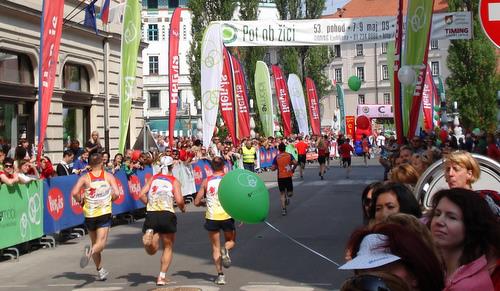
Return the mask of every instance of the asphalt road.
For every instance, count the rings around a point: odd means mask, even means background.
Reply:
[[[278,192],[275,173],[268,172],[260,174],[270,190],[271,206],[267,221],[278,230],[264,223],[251,225],[245,224],[237,226],[237,244],[231,255],[233,265],[225,271],[227,284],[221,287],[213,283],[216,274],[211,257],[211,249],[204,226],[204,209],[189,205],[186,213],[178,213],[178,231],[174,248],[174,258],[166,276],[173,280],[164,288],[158,288],[154,285],[159,268],[160,254],[147,256],[141,245],[141,230],[143,218],[131,224],[117,225],[111,229],[107,247],[103,254],[104,266],[110,273],[107,282],[96,281],[96,272],[91,263],[84,269],[79,269],[79,261],[84,245],[89,243],[89,237],[70,240],[52,249],[40,249],[22,256],[18,262],[6,261],[0,263],[0,290],[100,290],[104,291],[121,290],[285,290],[299,291],[316,290],[336,290],[351,273],[338,270],[335,263],[342,264],[344,260],[344,246],[351,232],[361,224],[360,195],[366,185],[383,177],[383,170],[374,159],[367,168],[359,158],[355,158],[350,179],[346,179],[344,169],[339,168],[337,160],[333,162],[323,181],[319,178],[317,164],[307,166],[304,179],[294,178],[295,194],[291,200],[287,216],[281,216]]]

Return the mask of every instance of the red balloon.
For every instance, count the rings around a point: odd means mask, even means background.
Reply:
[[[367,130],[370,126],[370,120],[367,116],[363,115],[361,115],[357,117],[356,121],[357,129]]]

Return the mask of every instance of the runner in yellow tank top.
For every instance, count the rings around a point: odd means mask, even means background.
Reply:
[[[83,268],[88,265],[91,256],[95,263],[98,273],[99,280],[106,280],[108,273],[102,266],[102,259],[101,255],[106,243],[112,217],[112,201],[118,198],[119,191],[114,176],[104,171],[103,167],[101,154],[95,153],[90,156],[89,160],[89,164],[91,171],[80,177],[71,192],[71,196],[79,203],[83,204],[83,210],[85,218],[85,223],[88,229],[90,238],[93,246],[86,246],[79,265]],[[80,192],[84,189],[83,193]]]
[[[234,221],[224,210],[221,205],[219,200],[218,193],[219,184],[224,174],[224,160],[220,157],[215,157],[212,161],[213,176],[207,178],[203,181],[199,191],[196,196],[194,202],[195,206],[207,205],[205,228],[209,233],[209,237],[212,247],[212,255],[218,275],[215,280],[215,284],[222,285],[226,283],[224,274],[222,270],[222,266],[228,268],[232,264],[229,255],[229,250],[235,246],[235,238],[236,234],[235,230]],[[220,230],[223,231],[225,240],[223,248],[221,247],[220,236]]]

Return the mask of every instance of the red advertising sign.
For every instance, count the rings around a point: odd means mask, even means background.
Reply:
[[[314,82],[311,78],[307,77],[306,80],[306,87],[308,103],[309,114],[311,125],[312,131],[314,135],[319,135],[321,134],[320,129],[320,116],[317,92],[315,86]]]
[[[221,82],[221,87],[219,96],[219,100],[221,115],[227,128],[232,140],[233,144],[237,145],[238,141],[236,135],[235,119],[234,98],[234,91],[233,82],[231,61],[231,57],[229,53],[224,46],[224,62],[222,75]]]
[[[176,8],[173,13],[171,20],[170,26],[169,43],[169,58],[168,62],[169,72],[169,144],[170,148],[174,148],[174,130],[177,110],[177,106],[179,97],[178,93],[179,93],[178,87],[179,85],[179,45],[180,23],[180,16],[182,9],[180,8]]]
[[[238,124],[238,136],[240,139],[250,137],[250,111],[249,111],[247,90],[244,72],[240,62],[233,56],[231,56],[232,60],[235,88],[235,97],[237,106]]]
[[[480,22],[485,33],[492,42],[500,49],[500,0],[480,0],[479,5],[479,14]]]
[[[272,65],[272,70],[275,82],[276,95],[281,113],[284,131],[284,136],[288,136],[292,134],[291,120],[290,99],[286,82],[281,71],[280,67],[276,65]]]
[[[62,29],[64,5],[64,0],[43,0],[40,45],[40,50],[41,60],[39,66],[39,86],[38,90],[39,100],[39,118],[38,131],[39,139],[37,149],[37,162],[39,162],[42,154],[47,125],[54,85],[56,77],[56,72]]]
[[[355,136],[355,116],[347,116],[345,117],[346,121],[346,136],[351,139]]]

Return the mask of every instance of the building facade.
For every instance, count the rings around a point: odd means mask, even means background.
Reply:
[[[67,19],[63,26],[59,57],[56,72],[56,80],[50,108],[47,131],[43,152],[55,162],[62,158],[62,153],[70,140],[77,139],[83,147],[95,129],[100,133],[101,142],[113,155],[117,152],[119,133],[119,81],[121,38],[121,24],[110,24],[104,31],[101,21],[97,20],[98,34],[91,28],[82,25],[85,13],[76,7],[81,3],[76,0],[65,0],[64,17],[72,12],[74,16]],[[36,129],[38,125],[38,97],[37,93],[40,37],[40,24],[42,1],[36,0],[24,0],[20,1],[0,1],[0,135],[2,142],[15,146],[20,138],[27,138],[31,144],[35,145],[38,139]],[[133,103],[127,145],[132,146],[142,127],[142,60],[139,52],[135,96]],[[112,7],[120,1],[112,1]]]
[[[357,105],[392,105],[393,101],[389,72],[392,68],[387,65],[387,43],[352,43],[332,46],[334,58],[327,68],[325,73],[330,79],[335,81],[343,87],[345,95],[344,102],[346,116],[357,116]],[[336,13],[323,16],[323,18],[352,18],[396,15],[397,7],[397,1],[393,0],[387,1],[383,6],[368,0],[350,0],[342,9],[338,9]],[[444,81],[450,74],[446,62],[450,40],[445,39],[441,40],[431,40],[429,50],[428,61],[433,77],[440,76]],[[321,115],[321,127],[331,127],[335,111],[338,107],[336,93],[331,94],[320,99]],[[362,82],[361,88],[356,92],[349,89],[347,83],[350,76],[357,76]],[[439,3],[434,5],[434,13],[447,11],[447,3]],[[383,124],[393,129],[393,121],[389,119],[376,121]]]

